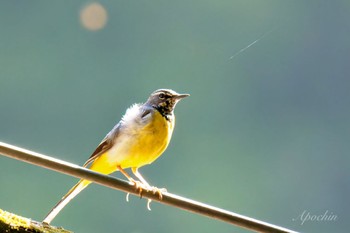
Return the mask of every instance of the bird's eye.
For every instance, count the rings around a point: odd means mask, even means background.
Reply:
[[[166,96],[162,93],[160,93],[159,96],[160,99],[164,99],[165,97]]]

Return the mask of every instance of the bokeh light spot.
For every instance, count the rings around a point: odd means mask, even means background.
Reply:
[[[83,7],[80,13],[80,20],[84,28],[88,30],[95,31],[99,30],[105,27],[108,18],[106,9],[100,4],[98,3],[89,3]]]

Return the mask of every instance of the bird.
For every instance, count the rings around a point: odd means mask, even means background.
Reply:
[[[105,174],[110,174],[114,172],[119,171],[134,185],[138,188],[141,195],[143,189],[148,189],[158,193],[161,199],[163,190],[149,185],[138,170],[141,167],[152,163],[165,151],[171,139],[175,124],[175,120],[174,109],[177,103],[182,99],[189,96],[189,94],[180,94],[170,89],[158,89],[151,94],[145,103],[141,104],[134,104],[128,108],[121,119],[104,138],[83,166],[100,173]],[[42,222],[49,224],[66,205],[92,182],[88,180],[81,179],[76,185],[72,187],[50,211],[46,216]],[[131,177],[125,170],[129,168],[138,180]]]

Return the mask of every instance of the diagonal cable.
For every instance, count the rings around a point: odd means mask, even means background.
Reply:
[[[65,174],[79,178],[86,179],[101,185],[136,195],[140,195],[135,186],[125,181],[84,168],[80,166],[57,159],[38,153],[14,146],[6,143],[0,142],[0,153],[8,157],[16,159]],[[231,224],[257,232],[268,233],[295,233],[297,232],[271,224],[245,216],[193,200],[186,198],[167,192],[163,193],[163,197],[161,201],[159,198],[159,194],[151,192],[143,192],[142,196],[158,202],[186,210],[198,214],[223,221]]]

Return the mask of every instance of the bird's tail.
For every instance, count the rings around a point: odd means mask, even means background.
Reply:
[[[66,195],[62,197],[62,198],[51,210],[47,215],[43,221],[44,223],[48,223],[49,224],[64,207],[77,195],[91,183],[90,181],[86,180],[80,180],[76,185],[72,187]]]

